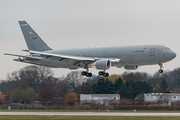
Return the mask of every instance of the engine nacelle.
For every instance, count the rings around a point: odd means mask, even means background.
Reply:
[[[95,63],[95,65],[96,69],[101,70],[106,70],[110,68],[111,67],[111,63],[110,60],[97,60]]]
[[[137,64],[136,66],[125,66],[123,67],[127,70],[134,70],[138,69],[138,68]]]

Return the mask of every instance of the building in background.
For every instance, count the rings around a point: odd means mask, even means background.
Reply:
[[[120,99],[120,95],[118,94],[80,94],[80,102],[83,103],[88,103],[103,104],[107,105],[112,104],[119,104]]]
[[[170,105],[173,101],[174,102],[180,101],[180,94],[178,93],[145,93],[144,96],[144,102],[153,103],[166,103]]]

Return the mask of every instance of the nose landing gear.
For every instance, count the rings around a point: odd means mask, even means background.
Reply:
[[[163,73],[163,69],[159,69],[159,73]]]
[[[160,69],[159,68],[159,73],[163,73],[163,69],[161,68],[163,68],[165,64],[163,63],[159,63]]]

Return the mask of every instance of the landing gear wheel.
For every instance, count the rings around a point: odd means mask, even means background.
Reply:
[[[161,69],[160,68],[159,73],[163,73],[163,69]]]
[[[104,71],[99,71],[99,73],[97,74],[101,75],[99,76],[104,75]]]
[[[90,73],[86,71],[82,71],[81,74],[82,76],[91,77],[92,77],[92,73]]]
[[[108,77],[109,75],[109,73],[107,73],[104,71],[99,71],[98,75],[99,73],[99,77],[100,76]]]
[[[82,76],[86,76],[88,72],[86,71],[82,71],[81,74]]]
[[[92,73],[88,73],[87,72],[86,77],[92,77]]]
[[[104,77],[108,77],[109,75],[109,73],[104,73],[103,75]]]

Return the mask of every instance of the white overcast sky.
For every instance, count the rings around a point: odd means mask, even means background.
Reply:
[[[173,70],[179,67],[180,63],[179,51],[180,45],[179,43],[180,39],[180,0],[0,0],[0,75],[0,79],[6,79],[7,74],[20,69],[28,65],[26,64],[13,61],[12,59],[17,57],[4,56],[5,51],[6,52],[21,54],[25,55],[27,53],[20,51],[28,48],[27,47],[17,21],[22,20],[26,20],[48,45],[54,49],[75,48],[105,46],[141,45],[148,44],[159,44],[167,46],[177,53],[177,57],[173,60],[167,63],[166,64],[164,70]],[[157,64],[153,66],[142,66],[137,70],[153,74],[160,68]],[[70,70],[61,68],[59,69],[52,69],[55,73],[55,77],[60,77],[70,72]],[[124,69],[111,68],[109,71],[110,75],[114,73],[119,74],[123,73]],[[95,75],[99,71],[90,69]]]

